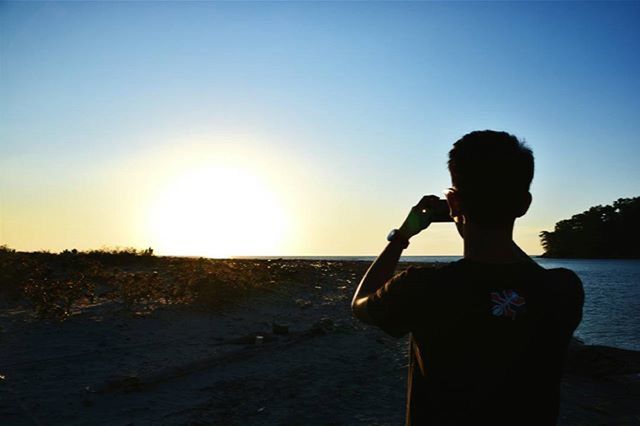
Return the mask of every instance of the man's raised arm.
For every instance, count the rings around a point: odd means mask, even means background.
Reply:
[[[351,305],[354,316],[366,323],[374,323],[368,314],[366,308],[367,297],[376,291],[392,278],[403,250],[409,243],[409,239],[428,227],[431,222],[429,216],[429,209],[438,201],[438,196],[424,196],[411,210],[401,227],[388,235],[389,242],[383,251],[376,259],[366,272],[356,290]]]

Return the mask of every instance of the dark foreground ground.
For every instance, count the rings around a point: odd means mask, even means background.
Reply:
[[[250,297],[237,297],[236,293],[220,290],[226,304],[210,303],[201,295],[174,295],[170,304],[151,291],[144,297],[118,294],[128,290],[121,282],[118,287],[97,279],[90,296],[76,297],[66,301],[67,313],[40,305],[47,304],[33,295],[25,301],[15,296],[4,296],[0,311],[0,425],[96,424],[101,425],[263,425],[401,425],[404,420],[408,339],[394,339],[351,318],[349,300],[368,263],[282,260],[257,262],[244,260],[226,266],[232,280],[212,280],[207,285],[228,285],[236,280],[269,280],[249,292]],[[561,425],[601,424],[612,425],[640,424],[640,353],[582,345],[577,342],[571,347],[563,387]],[[164,292],[167,280],[194,279],[190,274],[165,274],[170,262],[161,260],[104,267],[115,274],[138,272],[164,277]],[[205,268],[224,268],[215,262]],[[134,282],[146,279],[134,274]],[[278,273],[262,274],[267,269]]]

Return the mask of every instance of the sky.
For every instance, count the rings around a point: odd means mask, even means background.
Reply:
[[[445,162],[452,143],[469,131],[480,129],[505,130],[525,140],[534,151],[536,162],[531,211],[516,222],[514,238],[529,255],[542,253],[538,233],[592,206],[640,194],[640,119],[640,2],[491,2],[108,2],[1,2],[0,7],[0,243],[19,250],[94,249],[104,247],[153,247],[158,254],[215,256],[288,255],[376,255],[384,248],[388,231],[400,225],[411,207],[425,194],[438,194],[451,185]],[[413,239],[406,255],[460,255],[463,244],[451,224],[435,224]]]

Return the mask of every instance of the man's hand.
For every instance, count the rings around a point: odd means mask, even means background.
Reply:
[[[433,195],[429,195],[424,197],[414,206],[413,206],[404,222],[400,228],[399,231],[408,239],[419,233],[431,224],[431,210],[436,207],[439,197]]]
[[[396,268],[404,246],[396,243],[390,242],[369,268],[360,282],[352,300],[352,309],[355,316],[366,323],[372,323],[373,321],[368,314],[366,306],[368,296],[372,293],[376,291],[388,281],[393,275]],[[435,207],[438,200],[438,196],[430,195],[422,198],[411,210],[408,216],[398,231],[408,239],[417,234],[430,225],[431,221],[431,215],[430,211]]]

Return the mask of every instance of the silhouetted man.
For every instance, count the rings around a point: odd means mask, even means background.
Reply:
[[[411,333],[406,424],[521,424],[550,425],[556,423],[559,411],[560,387],[564,359],[570,338],[581,319],[584,295],[581,281],[572,271],[565,269],[544,269],[527,256],[513,241],[512,234],[515,219],[525,214],[531,202],[530,184],[533,177],[534,163],[532,151],[511,134],[486,130],[469,133],[455,143],[449,154],[449,168],[453,186],[446,195],[450,212],[464,241],[464,259],[441,267],[411,267],[399,274],[393,275],[403,249],[408,246],[410,238],[429,226],[431,212],[439,197],[425,196],[412,209],[401,227],[388,235],[389,243],[365,274],[351,302],[354,315],[366,323],[376,325],[389,334],[398,337]]]

